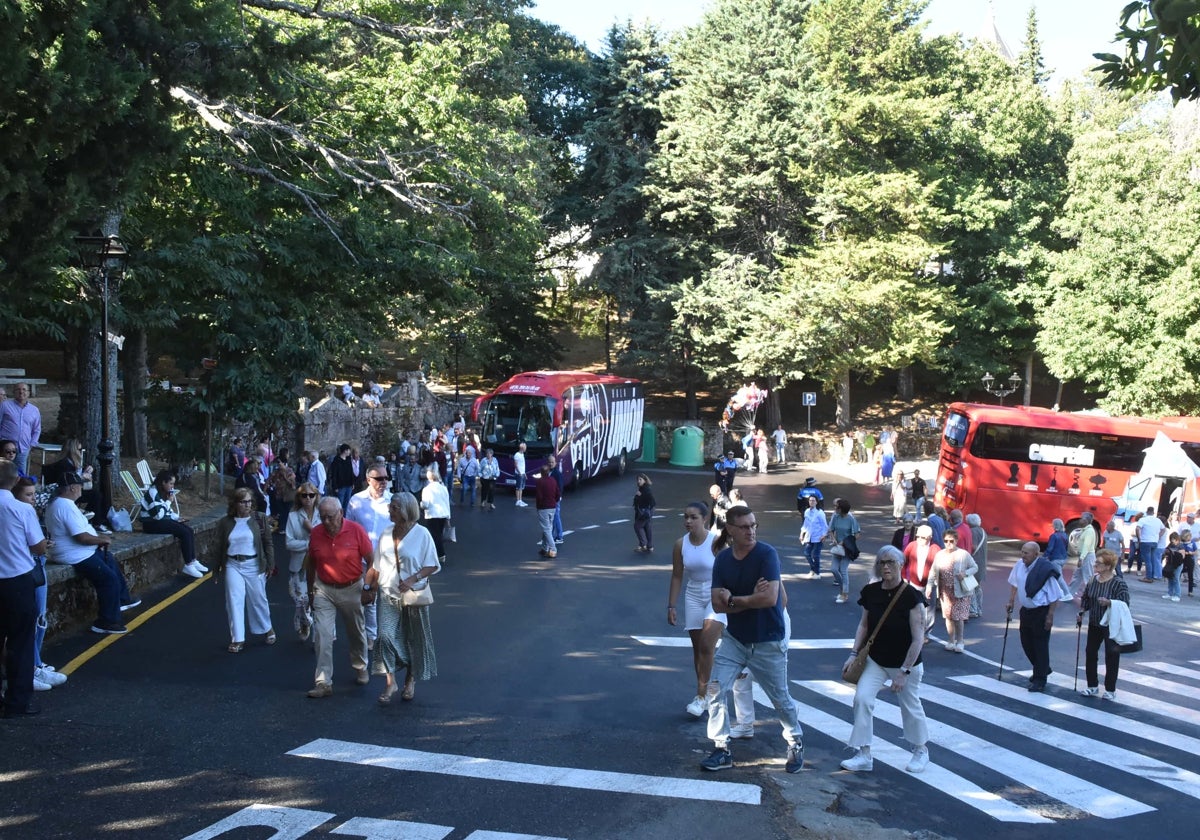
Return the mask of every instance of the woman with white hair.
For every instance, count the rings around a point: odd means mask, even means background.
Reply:
[[[408,702],[414,698],[416,680],[427,680],[437,675],[437,664],[429,613],[432,596],[428,578],[440,571],[433,540],[429,532],[419,522],[421,508],[414,496],[405,491],[393,495],[388,506],[393,527],[385,529],[380,537],[373,564],[364,577],[363,603],[370,603],[378,587],[378,632],[374,660],[374,673],[385,675],[386,691],[377,699],[381,706],[389,704],[398,689],[397,677],[400,670],[406,671],[401,699]]]
[[[842,671],[851,664],[866,641],[879,628],[869,652],[865,668],[856,686],[853,704],[853,726],[848,745],[856,754],[840,763],[843,770],[866,772],[872,770],[873,714],[877,696],[888,680],[899,704],[904,736],[914,747],[906,771],[917,774],[925,769],[929,760],[927,722],[919,696],[919,686],[923,676],[922,653],[924,634],[924,595],[919,589],[906,584],[900,573],[904,560],[900,551],[889,545],[879,549],[874,566],[873,581],[862,588],[858,602],[863,608],[850,655]]]
[[[969,618],[980,618],[982,613],[982,596],[983,586],[986,574],[987,556],[987,533],[982,527],[981,518],[976,512],[966,515],[966,524],[970,527],[974,546],[973,556],[978,567],[976,577],[979,584],[972,593],[969,614]]]
[[[449,490],[442,482],[438,466],[432,465],[426,471],[427,483],[421,491],[420,507],[423,512],[425,526],[432,537],[436,549],[438,562],[444,564],[446,560],[444,542],[444,531],[451,517]]]

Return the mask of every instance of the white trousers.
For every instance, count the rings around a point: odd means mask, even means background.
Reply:
[[[865,746],[871,746],[873,739],[873,714],[878,694],[883,688],[885,682],[900,672],[898,668],[884,668],[868,658],[865,670],[857,685],[853,702],[854,722],[848,746],[855,749]],[[915,667],[907,678],[905,686],[897,696],[900,708],[904,736],[914,747],[924,745],[928,739],[927,722],[919,696],[919,687],[923,674],[923,664]]]
[[[271,621],[265,586],[267,576],[259,572],[259,563],[257,559],[239,561],[228,559],[225,568],[225,595],[231,642],[246,642],[246,618],[248,614],[250,633],[265,634],[271,630]]]

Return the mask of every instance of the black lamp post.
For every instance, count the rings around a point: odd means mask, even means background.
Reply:
[[[465,340],[465,334],[460,331],[455,331],[450,334],[450,340],[454,350],[455,402],[456,407],[460,406],[459,397],[459,362],[460,352]]]
[[[988,393],[998,397],[1000,401],[1000,405],[1003,406],[1004,398],[1015,392],[1020,386],[1022,381],[1019,375],[1015,371],[1007,380],[1007,386],[1000,383],[988,372],[983,375],[982,380],[985,389]]]
[[[101,304],[101,404],[102,424],[97,457],[100,469],[100,496],[101,510],[97,513],[102,519],[112,507],[112,472],[114,445],[112,434],[112,419],[110,409],[111,382],[110,377],[109,305],[110,295],[121,283],[129,254],[118,236],[77,236],[75,240],[81,263],[87,273],[89,283],[99,296]]]

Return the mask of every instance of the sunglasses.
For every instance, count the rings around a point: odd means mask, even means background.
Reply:
[[[386,476],[368,476],[368,480],[385,483],[389,480]]]
[[[315,498],[317,494],[309,493],[301,493],[297,495],[301,498]]]

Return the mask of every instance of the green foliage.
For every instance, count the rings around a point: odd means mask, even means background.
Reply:
[[[1108,86],[1134,92],[1169,91],[1175,102],[1200,99],[1200,0],[1135,0],[1124,7],[1116,39],[1125,42],[1125,56],[1108,53],[1095,53],[1101,64],[1094,68],[1103,74],[1103,83]]]
[[[196,459],[204,461],[207,421],[203,401],[191,393],[178,393],[154,387],[146,392],[146,406],[145,411],[151,451],[172,466],[189,465]]]
[[[1047,304],[1039,315],[1038,347],[1051,371],[1060,378],[1081,381],[1097,396],[1099,405],[1115,413],[1156,414],[1197,413],[1200,403],[1190,373],[1200,362],[1200,304],[1200,261],[1197,257],[1197,230],[1200,225],[1200,197],[1195,184],[1200,158],[1196,140],[1158,111],[1095,88],[1074,89],[1067,104],[1076,122],[1076,141],[1069,160],[1069,195],[1058,228],[1074,247],[1054,259]]]

